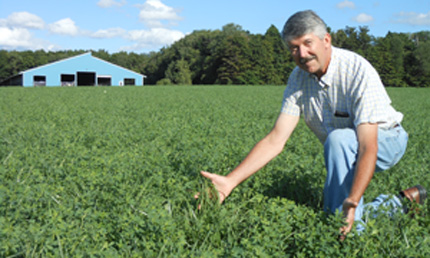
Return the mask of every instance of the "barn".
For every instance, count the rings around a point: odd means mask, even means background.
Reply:
[[[37,67],[21,72],[17,75],[11,77],[0,83],[1,85],[10,86],[22,86],[26,87],[43,86],[126,86],[130,85],[137,86],[143,86],[146,76],[92,56],[91,51],[83,54]]]

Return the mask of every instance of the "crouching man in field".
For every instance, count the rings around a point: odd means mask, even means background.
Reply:
[[[223,176],[202,171],[201,174],[212,181],[219,194],[220,203],[224,201],[236,186],[256,172],[280,153],[296,126],[301,114],[307,125],[315,134],[324,146],[324,154],[327,173],[324,189],[324,210],[333,213],[342,210],[347,225],[340,230],[344,235],[350,231],[355,221],[361,221],[364,208],[363,195],[375,171],[387,170],[398,162],[405,152],[408,136],[400,124],[404,116],[394,109],[377,72],[367,60],[352,52],[332,46],[330,35],[323,20],[312,11],[302,11],[291,16],[285,24],[282,35],[288,46],[297,66],[290,75],[284,94],[281,112],[273,128],[268,135],[258,142],[243,161],[232,171],[227,176]],[[426,199],[426,190],[419,185],[400,192],[402,193],[389,199],[383,194],[373,202],[366,204],[378,209],[379,205],[388,204],[401,210],[403,197],[421,203]],[[364,230],[362,223],[357,223],[357,230]]]

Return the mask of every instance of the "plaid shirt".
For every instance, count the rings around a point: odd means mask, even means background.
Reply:
[[[332,54],[330,63],[327,71],[319,81],[316,76],[296,67],[290,76],[284,94],[281,112],[296,116],[302,114],[306,123],[323,144],[328,134],[335,129],[344,128],[355,128],[362,123],[379,123],[380,128],[387,129],[402,121],[403,115],[395,110],[391,105],[391,101],[376,71],[366,59],[348,50],[332,47]]]

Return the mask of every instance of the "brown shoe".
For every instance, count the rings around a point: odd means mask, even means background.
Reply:
[[[401,197],[405,197],[409,199],[411,202],[415,202],[422,205],[427,197],[427,193],[425,189],[425,188],[420,185],[417,185],[415,186],[402,191],[399,193]]]
[[[400,199],[404,199],[405,196],[409,201],[422,205],[427,197],[427,193],[425,189],[425,188],[420,185],[415,186],[399,192],[399,195]],[[403,207],[405,213],[409,213],[409,207],[407,207],[411,205],[404,205],[404,209]],[[419,211],[417,210],[413,210],[411,215],[413,216],[415,213],[419,213]]]

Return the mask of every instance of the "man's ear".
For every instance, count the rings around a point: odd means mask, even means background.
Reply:
[[[324,43],[329,46],[331,45],[331,35],[329,33],[325,33],[327,34],[324,36]]]

